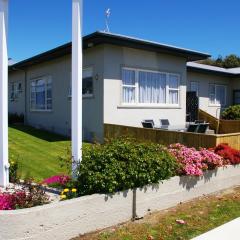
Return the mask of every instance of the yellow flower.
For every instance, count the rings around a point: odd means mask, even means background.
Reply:
[[[66,199],[67,196],[65,195],[61,195],[61,199]]]
[[[66,192],[64,193],[69,192],[69,190],[67,187],[66,190],[65,188],[63,192]]]
[[[10,164],[13,165],[16,163],[12,161],[11,160]]]
[[[74,188],[73,187],[72,192],[77,192],[77,190],[78,189]]]

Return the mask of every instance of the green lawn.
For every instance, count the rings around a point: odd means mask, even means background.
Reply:
[[[31,127],[23,126],[9,126],[9,148],[10,160],[13,160],[17,159],[19,163],[19,174],[21,178],[27,177],[31,177],[38,181],[55,174],[63,173],[65,170],[61,168],[59,163],[58,156],[66,154],[68,147],[70,147],[70,141],[64,137],[54,134],[40,130],[35,129]]]

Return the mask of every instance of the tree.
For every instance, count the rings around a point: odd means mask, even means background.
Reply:
[[[224,58],[222,56],[218,56],[218,58],[217,59],[211,58],[205,60],[199,61],[199,63],[208,65],[220,67],[227,68],[233,68],[240,67],[240,57],[234,54],[230,54]]]
[[[238,55],[231,54],[231,55],[225,57],[224,61],[223,62],[223,67],[227,68],[231,68],[240,67],[240,57],[236,56]]]

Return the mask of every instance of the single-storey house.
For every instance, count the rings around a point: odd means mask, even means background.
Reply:
[[[104,123],[132,126],[141,126],[142,119],[153,119],[157,122],[161,119],[168,119],[171,125],[184,125],[186,121],[187,109],[186,97],[188,92],[196,92],[199,99],[199,107],[214,116],[219,115],[221,108],[240,102],[240,69],[226,69],[204,65],[195,62],[210,57],[209,54],[163,44],[105,32],[96,32],[83,38],[83,63],[84,67],[83,74],[83,134],[85,140],[102,140],[104,133]],[[9,67],[9,113],[24,114],[26,124],[65,135],[70,135],[71,131],[71,42],[64,45],[17,63]]]

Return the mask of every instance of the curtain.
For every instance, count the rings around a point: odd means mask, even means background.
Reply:
[[[48,79],[47,84],[47,109],[52,109],[52,83],[51,79]]]
[[[135,88],[127,87],[123,87],[123,102],[126,103],[134,103],[135,101]]]
[[[178,94],[178,90],[169,90],[169,103],[172,104],[178,104],[178,100],[179,98]]]
[[[166,102],[166,74],[141,71],[139,73],[139,103],[155,103],[157,104]]]
[[[123,69],[122,77],[123,91],[123,95],[122,93],[123,98],[124,99],[122,99],[124,103],[134,103],[135,101],[135,72],[136,71],[132,70]]]
[[[36,109],[45,109],[45,81],[43,80],[40,80],[36,81],[35,92],[36,90]]]
[[[169,77],[169,104],[178,104],[179,100],[179,77],[176,75],[174,75],[170,74]]]

